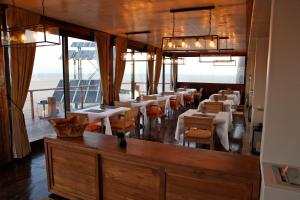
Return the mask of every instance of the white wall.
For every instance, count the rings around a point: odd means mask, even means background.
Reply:
[[[252,125],[255,125],[263,122],[263,114],[264,112],[259,109],[264,109],[265,96],[266,86],[267,64],[268,58],[268,51],[269,37],[257,37],[255,41],[256,41],[256,45],[254,71],[254,83],[253,88],[252,109]]]
[[[269,59],[267,73],[267,86],[265,106],[263,135],[262,148],[262,154],[261,158],[263,162],[269,162],[281,164],[286,164],[294,166],[300,166],[300,0],[273,0],[271,14],[270,36]]]

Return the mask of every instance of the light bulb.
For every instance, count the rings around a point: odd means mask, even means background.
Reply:
[[[215,44],[213,40],[212,39],[209,43],[209,46],[212,48],[216,47],[215,46]]]
[[[186,47],[186,44],[184,40],[183,40],[181,44],[183,46],[181,47]]]
[[[201,46],[201,44],[198,39],[195,44],[196,47],[200,48]]]
[[[168,47],[171,48],[172,48],[173,45],[171,41],[168,42]]]
[[[26,41],[24,40],[26,39],[24,34],[22,34],[20,38],[21,38],[22,41]]]

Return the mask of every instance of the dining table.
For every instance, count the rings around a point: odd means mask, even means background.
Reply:
[[[234,90],[233,89],[232,94],[235,94],[240,100],[241,95],[239,90]],[[219,92],[217,93],[221,94],[227,90],[219,90]]]
[[[110,106],[95,106],[91,107],[75,111],[75,112],[79,113],[83,113],[88,115],[88,119],[89,123],[93,123],[97,122],[102,121],[104,126],[105,126],[105,134],[108,135],[112,135],[112,132],[109,118],[112,116],[123,113],[126,111],[130,110],[131,109],[126,107]]]
[[[178,118],[177,125],[175,133],[175,140],[179,141],[180,139],[180,135],[182,135],[183,134],[185,130],[184,125],[184,117],[187,116],[197,116],[202,117],[206,116],[209,117],[213,117],[213,123],[215,127],[215,130],[217,135],[220,140],[220,142],[224,148],[228,151],[229,151],[229,138],[228,134],[232,126],[232,119],[229,112],[208,113],[201,113],[203,112],[196,110],[198,109],[190,109],[178,116]]]

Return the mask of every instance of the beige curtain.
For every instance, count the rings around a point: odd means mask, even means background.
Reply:
[[[102,103],[108,105],[111,103],[112,97],[111,99],[112,94],[112,90],[110,90],[112,81],[111,67],[112,65],[112,52],[111,39],[111,35],[107,33],[97,31],[96,33],[95,31],[95,40],[97,44],[100,70],[101,85],[102,93],[102,99],[103,97]]]
[[[153,94],[154,90],[153,92],[154,87],[153,76],[154,66],[154,62],[155,61],[151,60],[149,61],[148,62],[147,70],[148,74],[147,72],[148,76],[149,84],[148,92],[151,94]],[[147,48],[147,52],[150,54],[154,54],[154,52],[155,48],[151,46],[148,46]]]
[[[29,154],[31,150],[30,145],[28,138],[24,116],[22,110],[26,100],[31,79],[35,55],[36,46],[25,46],[11,47],[10,49],[11,57],[10,61],[11,73],[11,82],[12,92],[11,96],[12,106],[12,121],[13,125],[12,134],[12,138],[13,154],[14,158],[22,158]],[[13,27],[26,26],[35,24],[39,23],[39,19],[40,19],[38,15],[34,15],[21,9],[9,7],[7,10],[7,20],[8,26]]]
[[[127,39],[120,37],[116,37],[115,42],[116,53],[115,60],[116,65],[115,72],[114,92],[114,99],[115,101],[119,101],[119,94],[121,86],[125,68],[126,61],[123,61],[121,58],[121,54],[126,52],[127,50]]]
[[[161,49],[157,49],[156,54],[156,58],[155,71],[154,86],[154,93],[158,93],[158,89],[157,91],[158,86],[161,73],[162,59],[162,53]]]
[[[171,66],[172,66],[171,69],[172,84],[173,90],[176,91],[177,74],[177,67],[178,67],[177,63],[173,62]]]

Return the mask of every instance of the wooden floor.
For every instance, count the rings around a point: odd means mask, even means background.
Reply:
[[[42,142],[36,141],[38,142],[33,143],[33,151],[31,155],[24,159],[15,161],[8,165],[0,167],[0,200],[13,199],[11,200],[24,199],[36,200],[45,199],[62,199],[55,196],[48,197],[47,182],[44,156]],[[243,154],[249,154],[250,150],[249,145],[249,134],[245,130],[243,115],[234,115],[233,125],[234,129],[229,133],[230,147],[231,152]],[[151,125],[156,127],[158,131],[148,131],[146,130],[144,134],[140,136],[134,136],[142,139],[151,140],[164,143],[172,143],[175,145],[182,145],[174,141],[174,135],[177,122],[177,118],[166,119],[161,126],[158,122]],[[216,145],[216,150],[223,151],[222,145]]]

